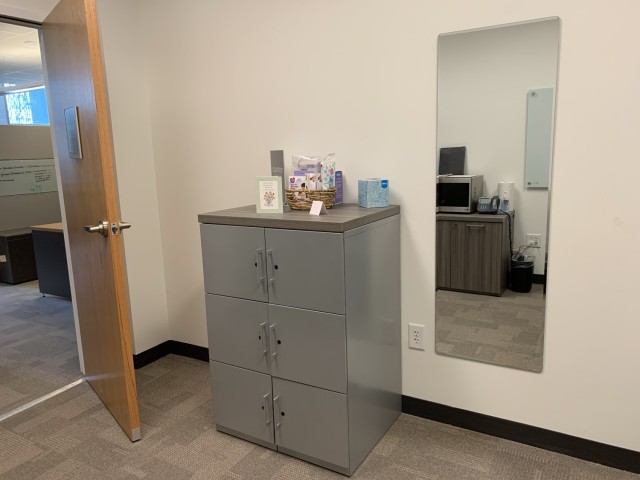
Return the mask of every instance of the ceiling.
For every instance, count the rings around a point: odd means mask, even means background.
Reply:
[[[40,49],[37,29],[4,23],[0,23],[0,93],[3,89],[4,84],[29,84],[43,81],[43,73],[40,53]],[[0,0],[0,16],[4,16],[41,23],[60,0]]]
[[[7,84],[21,85],[26,83],[43,82],[43,71],[42,67],[38,34],[38,29],[4,23],[0,23],[0,89]]]
[[[45,18],[59,1],[60,0],[0,0],[0,15],[39,22],[42,22]]]

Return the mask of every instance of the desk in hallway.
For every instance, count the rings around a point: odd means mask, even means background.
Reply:
[[[37,268],[40,292],[44,294],[54,295],[67,298],[71,298],[66,252],[64,242],[64,236],[62,223],[53,223],[44,225],[32,226],[33,245]]]

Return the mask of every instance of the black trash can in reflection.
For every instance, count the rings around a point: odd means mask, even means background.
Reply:
[[[535,256],[522,256],[515,260],[511,260],[511,290],[515,292],[527,293],[530,292],[532,286]]]

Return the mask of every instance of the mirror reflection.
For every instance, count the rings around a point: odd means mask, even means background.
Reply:
[[[549,186],[559,42],[559,18],[552,18],[522,23],[441,35],[438,41],[438,77],[436,251],[436,353],[537,372],[542,372],[547,261]]]

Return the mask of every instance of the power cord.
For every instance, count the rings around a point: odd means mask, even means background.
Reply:
[[[513,250],[512,229],[512,215],[507,212],[503,212],[505,211],[498,210],[498,213],[502,214],[507,216],[508,220],[509,228],[509,250],[510,255],[509,257],[511,261],[513,257]]]

